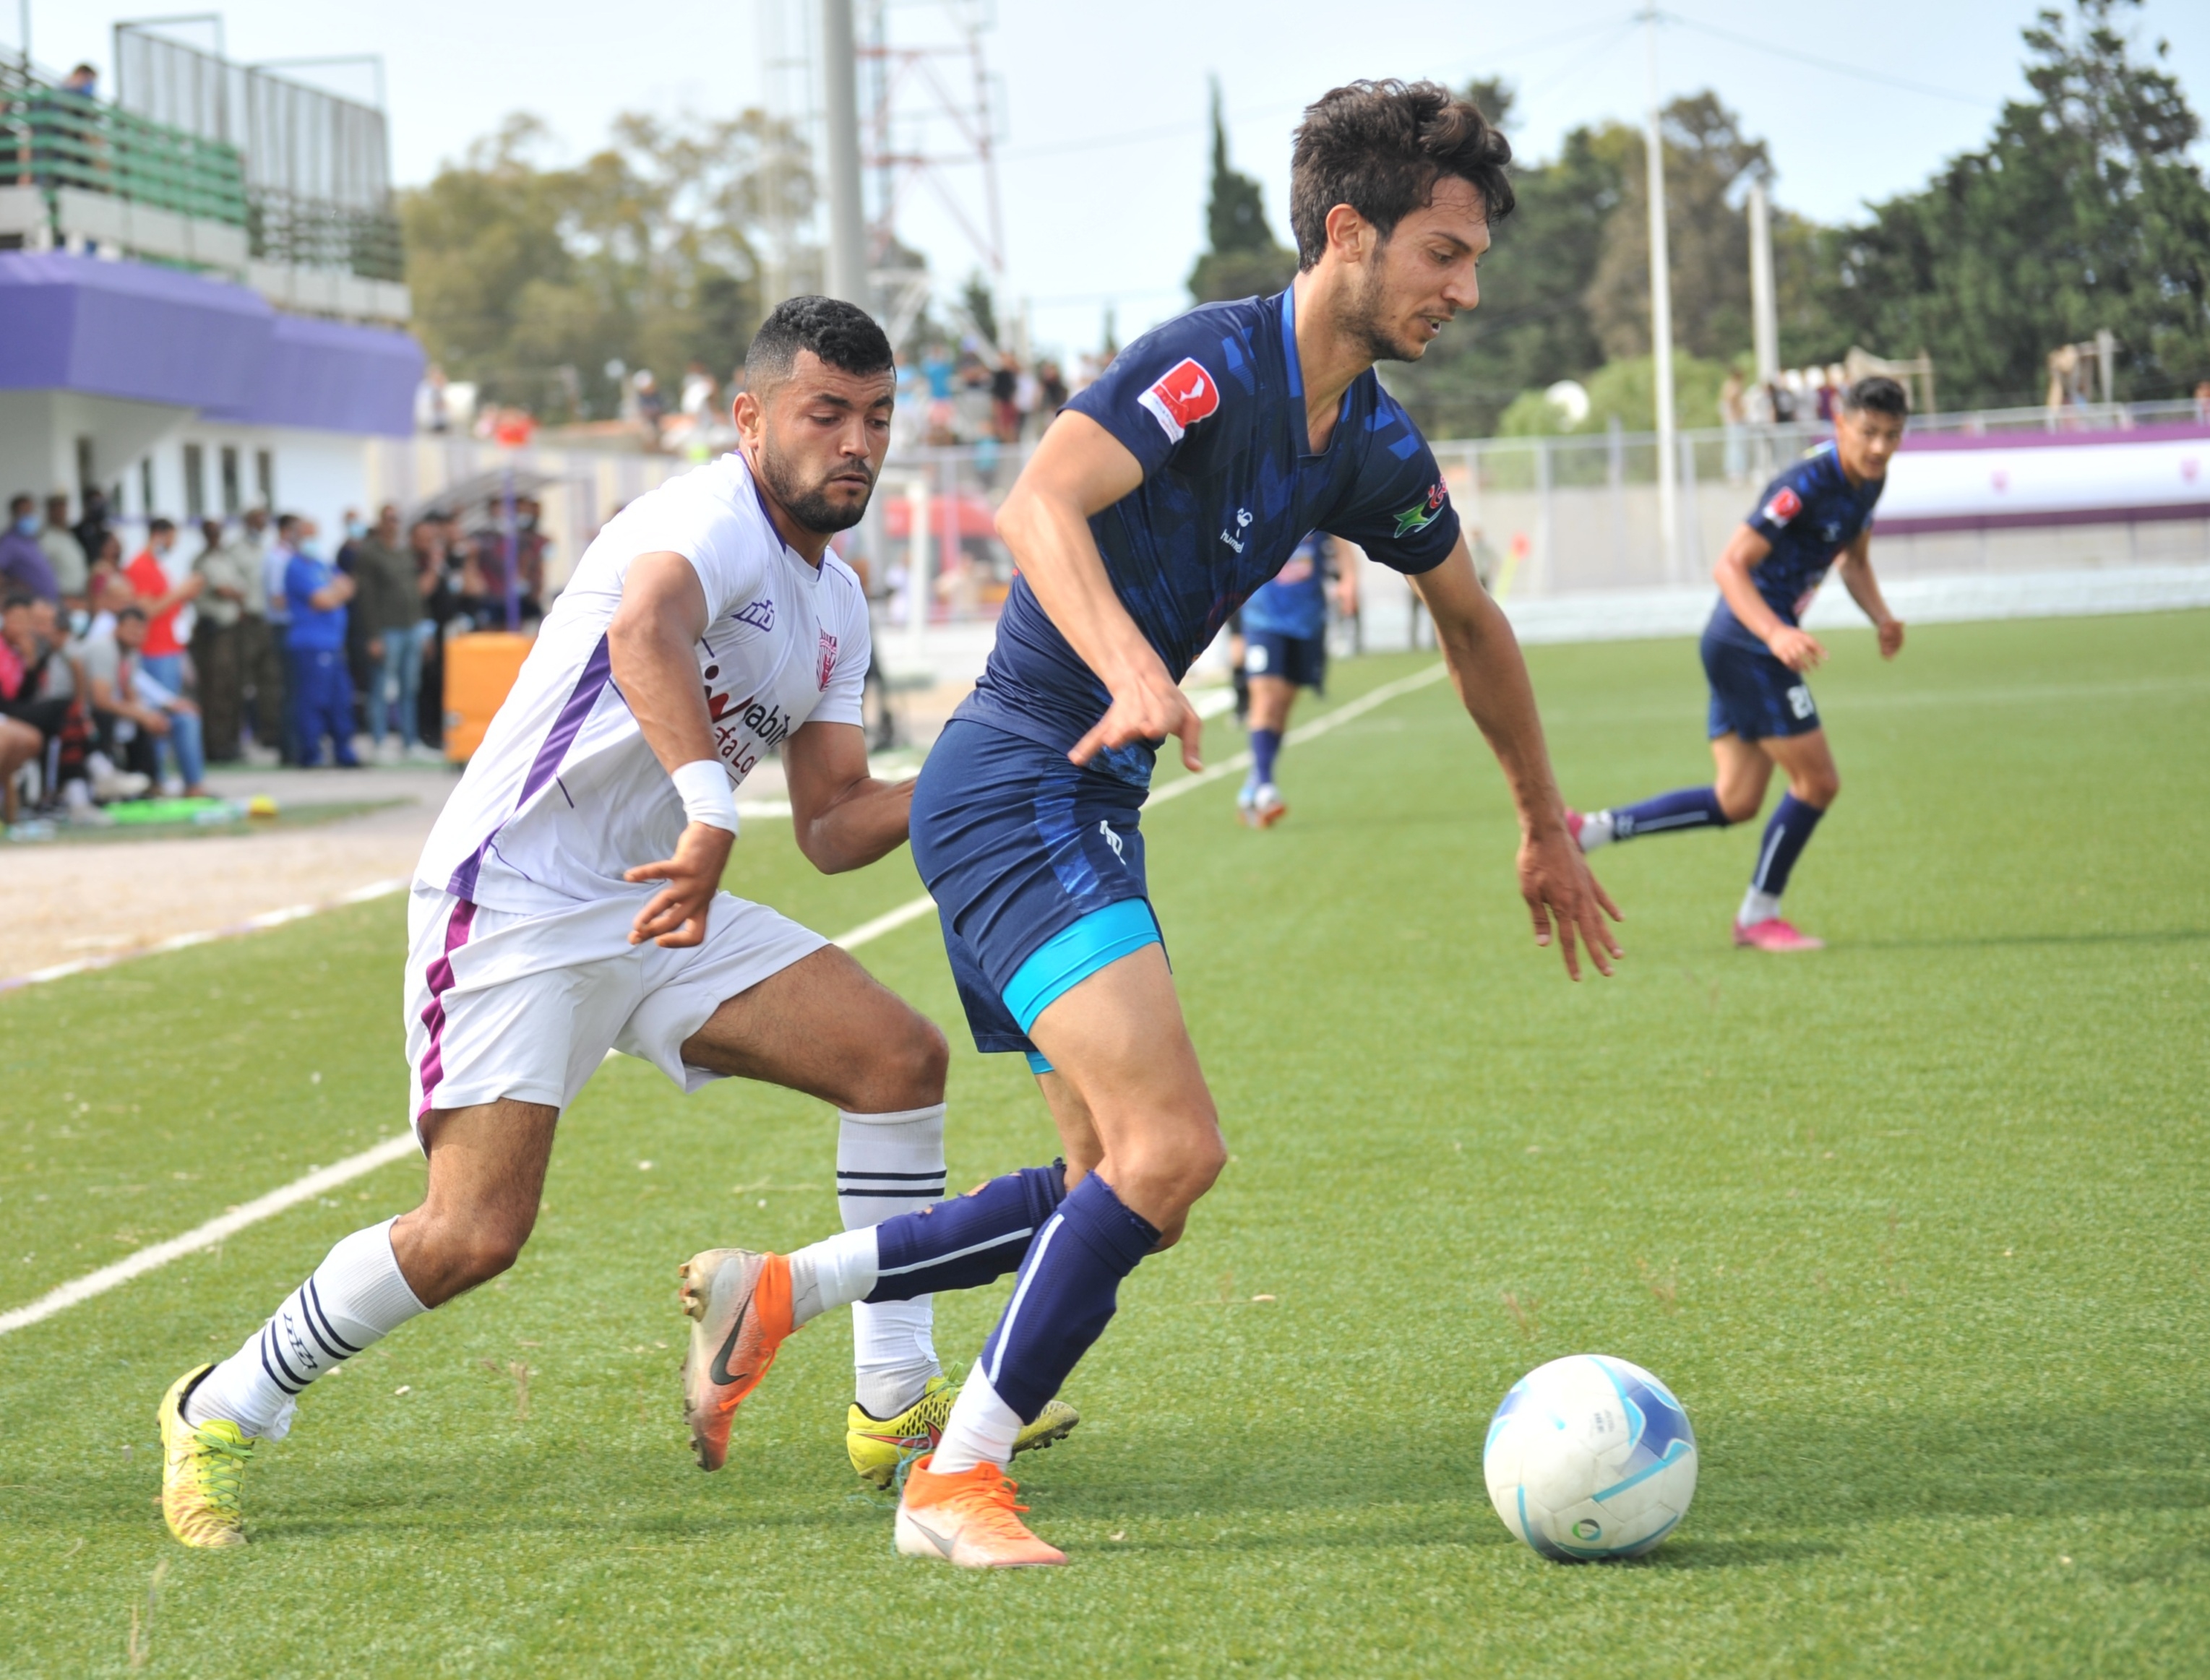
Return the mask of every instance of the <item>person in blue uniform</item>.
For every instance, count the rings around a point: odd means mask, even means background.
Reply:
[[[1238,797],[1238,818],[1252,828],[1268,828],[1289,813],[1274,781],[1273,770],[1299,687],[1324,691],[1326,660],[1327,587],[1332,576],[1341,611],[1347,617],[1356,611],[1356,572],[1348,563],[1336,570],[1330,539],[1315,531],[1301,542],[1277,575],[1254,593],[1241,610],[1242,666],[1249,696],[1247,725],[1253,764]]]
[[[1781,899],[1796,860],[1839,790],[1839,777],[1805,675],[1827,659],[1827,650],[1800,623],[1830,569],[1839,563],[1842,582],[1876,629],[1881,655],[1892,659],[1904,644],[1904,626],[1887,607],[1869,562],[1872,516],[1908,416],[1908,398],[1894,380],[1875,375],[1845,389],[1835,417],[1836,433],[1776,478],[1730,540],[1714,572],[1722,594],[1702,637],[1701,653],[1711,690],[1707,727],[1716,768],[1714,783],[1571,819],[1583,851],[1649,834],[1724,827],[1753,819],[1761,809],[1774,766],[1784,771],[1789,787],[1764,833],[1749,886],[1732,928],[1736,945],[1784,953],[1821,948],[1824,942],[1802,933],[1780,915]]]
[[[354,579],[308,549],[317,532],[314,522],[297,515],[285,515],[278,521],[280,543],[289,556],[283,574],[283,591],[288,611],[288,689],[302,765],[319,764],[323,737],[330,738],[333,764],[347,769],[359,767],[353,744],[353,690],[345,654],[348,615],[347,604],[355,593]]]
[[[951,1287],[942,1267],[955,1256],[1017,1255],[1021,1275],[931,1454],[910,1467],[898,1515],[899,1550],[983,1567],[1065,1561],[1019,1523],[1004,1470],[1023,1421],[1036,1417],[1113,1316],[1118,1285],[1144,1255],[1173,1243],[1226,1158],[1216,1111],[1187,1028],[1147,891],[1140,817],[1157,749],[1173,736],[1190,771],[1201,769],[1199,720],[1178,681],[1234,612],[1319,529],[1409,576],[1431,615],[1458,693],[1501,765],[1519,815],[1519,882],[1538,945],[1556,942],[1574,978],[1581,949],[1607,974],[1618,947],[1603,918],[1616,915],[1567,830],[1525,665],[1506,619],[1480,587],[1441,476],[1422,436],[1372,372],[1378,359],[1416,360],[1452,318],[1478,302],[1475,266],[1513,202],[1508,146],[1474,106],[1434,83],[1360,82],[1333,90],[1307,109],[1295,140],[1290,202],[1301,269],[1283,294],[1203,306],[1138,339],[1050,426],[999,512],[999,527],[1020,567],[984,674],[930,753],[913,796],[912,852],[938,906],[952,970],[979,1048],[1027,1054],[1061,1134],[1066,1170],[1043,1171],[1044,1200],[1007,1193],[1005,1231],[988,1246],[989,1187],[936,1214],[885,1221],[849,1288]],[[807,1310],[836,1294],[808,1268]]]

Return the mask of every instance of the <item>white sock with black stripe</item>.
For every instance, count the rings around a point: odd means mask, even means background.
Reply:
[[[945,1191],[945,1105],[873,1115],[840,1111],[837,1161],[838,1207],[847,1231],[868,1228],[891,1216],[916,1211],[943,1199]],[[875,1304],[855,1302],[853,1307],[856,1400],[864,1410],[879,1418],[893,1417],[913,1405],[941,1368],[933,1344],[933,1297]]]
[[[247,1436],[280,1441],[288,1431],[298,1395],[307,1385],[426,1310],[405,1280],[392,1250],[389,1220],[341,1239],[313,1274],[242,1347],[199,1381],[184,1403],[184,1421],[196,1426],[216,1420],[231,1420]]]

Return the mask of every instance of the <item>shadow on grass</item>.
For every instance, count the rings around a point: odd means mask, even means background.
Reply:
[[[2059,1416],[1990,1410],[1964,1417],[1784,1417],[1706,1424],[1700,1496],[1687,1528],[1641,1567],[1714,1570],[1802,1563],[1847,1550],[1849,1530],[1904,1520],[2130,1518],[2210,1509],[2210,1467],[2172,1468],[2167,1443],[2202,1438],[2210,1412],[2081,1408]],[[257,1537],[269,1542],[475,1543],[488,1548],[571,1538],[579,1545],[817,1544],[887,1532],[891,1502],[856,1491],[833,1456],[764,1442],[709,1478],[673,1447],[601,1438],[586,1453],[549,1436],[486,1440],[468,1454],[377,1455],[371,1479],[355,1453],[283,1463],[251,1505]],[[1079,1441],[1017,1468],[1042,1531],[1129,1530],[1129,1551],[1260,1553],[1513,1545],[1491,1515],[1480,1471],[1480,1429],[1439,1411],[1429,1423],[1364,1416],[1322,1443],[1253,1442],[1184,1424]],[[149,1465],[47,1478],[13,1502],[18,1529],[75,1534],[134,1517],[153,1525]]]

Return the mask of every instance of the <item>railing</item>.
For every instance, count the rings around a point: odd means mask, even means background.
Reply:
[[[0,65],[0,184],[31,187],[44,192],[51,212],[57,193],[75,190],[245,231],[252,259],[305,268],[342,270],[367,280],[396,281],[403,279],[403,252],[398,220],[389,209],[312,197],[280,186],[257,184],[242,148],[23,76],[19,67]]]
[[[236,148],[190,135],[60,88],[25,81],[20,69],[0,69],[0,179],[48,193],[67,187],[108,195],[204,220],[245,227],[250,214],[243,159]]]

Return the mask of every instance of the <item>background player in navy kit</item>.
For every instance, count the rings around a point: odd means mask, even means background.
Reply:
[[[1904,642],[1904,625],[1887,611],[1869,558],[1872,514],[1908,416],[1906,394],[1893,379],[1872,376],[1844,393],[1833,442],[1818,446],[1767,486],[1756,509],[1736,533],[1714,571],[1723,596],[1704,633],[1701,652],[1711,688],[1709,732],[1717,774],[1713,786],[1681,790],[1634,804],[1571,818],[1584,851],[1637,836],[1748,822],[1760,810],[1774,765],[1786,772],[1790,786],[1764,834],[1753,876],[1733,928],[1735,943],[1773,951],[1816,949],[1824,942],[1802,934],[1780,916],[1780,900],[1796,858],[1839,792],[1839,778],[1804,673],[1825,660],[1827,651],[1799,623],[1829,569],[1839,559],[1842,582],[1876,628],[1882,658],[1893,659]]]
[[[1249,688],[1248,726],[1253,765],[1238,798],[1239,816],[1249,826],[1265,828],[1288,813],[1273,780],[1274,766],[1299,686],[1323,691],[1326,663],[1327,584],[1336,581],[1339,609],[1346,617],[1356,611],[1356,575],[1347,564],[1337,569],[1331,540],[1317,531],[1306,536],[1275,578],[1257,590],[1242,608],[1243,669]]]
[[[1380,358],[1416,359],[1451,317],[1478,302],[1474,266],[1513,201],[1507,145],[1474,107],[1433,83],[1337,87],[1307,111],[1293,157],[1292,214],[1302,268],[1283,294],[1201,307],[1137,340],[1054,422],[999,512],[999,528],[1020,565],[983,677],[932,749],[913,796],[913,856],[939,907],[951,967],[979,1049],[1028,1052],[1062,1136],[1066,1169],[1026,1169],[937,1208],[843,1233],[788,1256],[750,1256],[760,1280],[728,1357],[755,1375],[793,1328],[833,1305],[970,1286],[1017,1263],[1019,1279],[931,1454],[910,1466],[896,1522],[899,1551],[988,1568],[1065,1562],[1020,1522],[1004,1469],[1020,1430],[1042,1411],[1114,1314],[1118,1286],[1147,1252],[1172,1243],[1226,1159],[1216,1111],[1190,1039],[1147,895],[1139,820],[1157,744],[1174,735],[1195,771],[1202,726],[1178,681],[1234,611],[1317,528],[1414,577],[1459,693],[1503,768],[1523,827],[1517,873],[1539,944],[1555,937],[1575,978],[1580,941],[1603,972],[1618,949],[1555,788],[1525,664],[1504,616],[1481,588],[1432,453],[1372,372]]]

